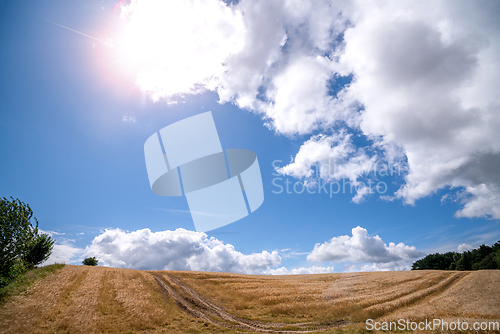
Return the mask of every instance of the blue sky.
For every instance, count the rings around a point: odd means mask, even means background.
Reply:
[[[302,267],[302,272],[328,271],[404,269],[420,256],[437,251],[454,251],[500,240],[498,192],[498,135],[486,136],[498,122],[498,98],[484,87],[494,79],[485,74],[499,65],[489,57],[498,46],[498,29],[478,24],[482,10],[468,11],[464,3],[457,4],[457,17],[449,19],[447,30],[440,31],[416,8],[398,8],[414,15],[412,22],[394,22],[395,28],[377,28],[387,11],[382,8],[371,19],[351,18],[349,13],[373,10],[360,5],[347,8],[327,7],[346,16],[343,22],[334,21],[332,16],[320,17],[325,27],[313,27],[317,13],[298,19],[285,2],[271,1],[261,11],[281,13],[283,22],[274,23],[260,40],[249,38],[249,31],[259,35],[258,9],[253,17],[248,2],[243,1],[230,8],[214,0],[206,2],[214,13],[202,19],[230,24],[235,35],[222,37],[235,42],[228,47],[215,35],[216,52],[200,50],[201,55],[186,54],[187,60],[204,64],[211,72],[191,80],[182,91],[138,80],[146,67],[158,74],[153,65],[120,66],[122,49],[110,45],[121,43],[116,34],[141,11],[140,0],[128,19],[121,20],[112,1],[48,1],[40,2],[16,1],[0,3],[1,59],[0,109],[1,163],[0,196],[19,198],[31,206],[42,228],[57,240],[57,260],[79,264],[85,255],[96,255],[107,265],[144,269],[194,269],[260,273],[289,273]],[[150,190],[144,159],[144,142],[151,134],[168,125],[207,110],[212,112],[223,148],[242,148],[254,151],[258,157],[264,186],[265,202],[256,212],[230,225],[208,232],[207,238],[194,232],[177,244],[161,231],[181,229],[195,231],[185,197],[159,197]],[[384,177],[352,173],[320,176],[323,182],[364,181],[371,179],[388,184],[388,193],[355,197],[356,193],[334,194],[280,193],[273,183],[318,182],[308,174],[312,164],[334,157],[347,169],[371,160],[381,164],[400,164],[404,169],[400,176]],[[382,54],[391,48],[388,41],[410,36],[416,45],[423,40],[432,40],[418,49],[422,57],[411,58],[412,45],[400,44],[408,52]],[[468,28],[485,41],[464,51],[457,45],[469,40]],[[132,251],[148,253],[148,263],[129,262],[122,255]],[[412,65],[438,64],[443,58],[460,73],[444,72],[439,66],[411,69]],[[379,44],[368,45],[362,36],[365,28],[378,31]],[[254,44],[269,37],[267,61],[263,61]],[[255,87],[240,87],[250,81],[242,68],[261,80]],[[166,52],[183,58],[184,49],[168,44]],[[246,8],[242,32],[238,34],[238,12]],[[100,42],[49,22],[54,22],[107,42]],[[463,91],[464,100],[445,99],[441,96],[454,96]],[[162,32],[155,30],[155,44],[161,44]],[[273,161],[281,161],[281,175],[273,168]],[[221,255],[214,266],[200,264]],[[173,251],[180,253],[178,261],[164,254]],[[382,57],[362,58],[363,50]],[[133,233],[144,228],[152,232],[141,236]],[[380,80],[376,90],[369,87],[371,81]],[[183,246],[201,251],[182,253]],[[403,243],[398,251],[388,243]],[[317,96],[316,84],[326,92]],[[446,7],[436,11],[436,22]],[[489,119],[486,126],[475,119]],[[420,116],[427,118],[419,128]],[[276,28],[276,42],[270,38]],[[168,64],[182,69],[184,64]],[[442,93],[438,99],[432,92]]]

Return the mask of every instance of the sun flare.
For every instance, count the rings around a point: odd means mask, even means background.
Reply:
[[[156,1],[134,1],[130,4],[122,7],[120,27],[115,38],[118,41],[114,50],[123,70],[130,71],[136,75],[136,83],[142,91],[149,92],[154,100],[171,97],[180,94],[201,92],[204,88],[214,87],[212,83],[224,72],[223,62],[232,54],[239,52],[242,48],[244,28],[241,13],[230,8],[218,1],[209,0],[199,1]]]

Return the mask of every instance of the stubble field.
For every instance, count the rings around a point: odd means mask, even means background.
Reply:
[[[72,266],[67,265],[56,273],[39,280],[23,293],[10,297],[0,305],[0,333],[234,333],[238,332],[291,333],[319,332],[324,333],[367,333],[365,320],[392,321],[403,319],[418,321],[437,318],[452,321],[500,321],[500,271],[457,272],[453,271],[416,271],[277,276],[266,276],[199,272],[145,271],[100,267]]]

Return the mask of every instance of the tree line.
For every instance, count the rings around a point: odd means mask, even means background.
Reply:
[[[413,263],[412,270],[425,270],[429,269],[440,270],[453,270],[464,271],[490,269],[500,269],[500,241],[491,246],[482,245],[473,250],[462,252],[448,252],[443,254],[437,253],[428,255],[424,258]]]

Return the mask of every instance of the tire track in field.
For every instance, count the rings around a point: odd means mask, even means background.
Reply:
[[[395,299],[382,303],[373,305],[364,309],[365,312],[374,313],[379,313],[385,316],[401,308],[416,304],[434,297],[442,293],[448,289],[469,274],[468,272],[465,273],[461,272],[457,272],[452,274],[448,277],[442,280],[436,285],[418,290]]]
[[[165,274],[159,275],[153,275],[160,288],[165,295],[172,297],[178,306],[183,310],[195,317],[216,325],[228,328],[246,330],[251,330],[256,332],[292,334],[293,333],[308,333],[342,327],[352,324],[344,320],[340,320],[330,325],[323,325],[315,323],[302,323],[296,324],[274,323],[268,323],[259,321],[240,318],[227,312],[221,307],[214,304],[189,287],[181,283],[180,280],[169,276]]]

